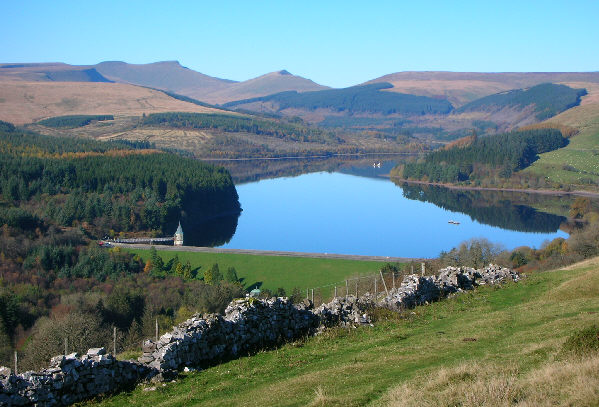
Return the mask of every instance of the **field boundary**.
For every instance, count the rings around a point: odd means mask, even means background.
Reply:
[[[394,262],[404,263],[409,262],[420,262],[427,259],[417,258],[380,256],[357,255],[352,255],[328,253],[319,253],[297,252],[261,250],[216,248],[206,247],[184,246],[151,245],[147,244],[132,244],[116,243],[111,241],[110,246],[135,249],[144,249],[148,250],[153,247],[157,250],[164,251],[191,252],[229,254],[240,254],[262,256],[295,257],[327,259],[337,259],[363,261]]]

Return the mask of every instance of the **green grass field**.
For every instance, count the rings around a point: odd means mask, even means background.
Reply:
[[[532,166],[525,170],[537,174],[544,174],[550,181],[563,184],[574,184],[583,185],[591,180],[596,186],[599,181],[599,121],[593,125],[572,138],[569,145],[561,149],[542,154],[539,160],[535,162]],[[566,165],[570,166],[572,170],[565,170]]]
[[[301,292],[305,292],[306,288],[325,286],[337,283],[341,286],[345,279],[361,275],[375,274],[385,264],[380,262],[296,257],[287,257],[252,255],[164,251],[157,250],[166,263],[176,255],[182,263],[189,261],[194,269],[199,267],[199,274],[217,262],[220,270],[223,274],[228,267],[235,267],[239,278],[243,278],[244,287],[250,288],[258,284],[263,288],[274,290],[282,286],[289,294],[294,287],[299,288]],[[131,252],[139,255],[146,261],[149,257],[149,250],[142,250],[132,249]],[[332,287],[325,287],[322,292],[328,294]]]
[[[589,103],[570,109],[555,117],[548,120],[548,124],[552,122],[573,127],[579,130],[579,133],[570,139],[570,143],[566,147],[550,152],[541,154],[539,160],[524,171],[547,177],[549,181],[563,185],[570,184],[588,186],[590,182],[594,182],[595,188],[599,182],[599,89],[594,85],[589,85]],[[563,167],[567,166],[573,167],[568,170]]]
[[[331,330],[322,335],[288,344],[277,350],[265,351],[195,373],[183,374],[178,381],[162,385],[141,385],[133,391],[88,404],[106,406],[231,406],[295,406],[318,405],[329,406],[398,405],[431,406],[524,405],[599,405],[599,354],[581,358],[563,352],[563,344],[573,332],[597,323],[599,308],[599,258],[566,270],[531,274],[521,282],[508,284],[502,288],[483,287],[428,306],[421,306],[399,318],[390,313],[382,314],[373,327]]]

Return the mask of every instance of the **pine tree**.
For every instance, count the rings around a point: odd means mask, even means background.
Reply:
[[[152,269],[152,273],[155,274],[162,274],[164,270],[164,263],[162,257],[159,255],[154,247],[153,246],[150,250],[150,256],[151,262],[153,266]]]
[[[183,272],[183,278],[187,280],[192,279],[192,270],[191,265],[189,261],[187,261],[184,267]]]
[[[213,280],[214,284],[219,284],[222,280],[223,282],[223,276],[219,269],[218,263],[215,263],[212,267]]]
[[[225,280],[228,282],[235,283],[239,282],[239,280],[238,276],[234,267],[229,267],[226,272],[225,275]]]

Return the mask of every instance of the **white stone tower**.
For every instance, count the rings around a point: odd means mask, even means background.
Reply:
[[[183,246],[183,232],[180,223],[180,221],[177,229],[174,235],[174,246]]]

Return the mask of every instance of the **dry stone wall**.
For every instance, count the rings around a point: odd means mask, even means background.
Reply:
[[[452,294],[466,290],[470,290],[480,285],[495,284],[507,281],[519,281],[519,275],[512,270],[491,264],[483,269],[452,267],[443,268],[437,276],[420,276],[412,274],[405,277],[402,283],[398,288],[390,290],[389,294],[377,301],[376,305],[397,311],[438,300]]]
[[[145,341],[143,347],[143,356],[138,360],[157,370],[162,378],[168,378],[175,375],[177,371],[184,367],[192,367],[205,365],[232,358],[253,351],[270,347],[311,333],[319,326],[319,318],[311,310],[312,306],[309,301],[294,305],[288,298],[274,298],[266,300],[247,298],[233,301],[225,310],[225,315],[212,314],[205,317],[195,316],[176,327],[157,341]]]
[[[50,367],[39,372],[27,372],[16,376],[7,368],[0,368],[0,406],[55,406],[68,405],[100,394],[113,392],[146,380],[163,380],[174,378],[180,369],[213,364],[258,350],[275,346],[287,341],[314,334],[332,326],[356,326],[370,323],[369,312],[373,307],[383,307],[397,311],[433,301],[464,290],[472,289],[479,285],[500,283],[506,281],[518,281],[519,277],[514,271],[490,264],[485,269],[460,268],[450,267],[443,269],[435,276],[407,275],[400,286],[377,298],[368,293],[358,298],[354,296],[338,297],[329,303],[314,309],[311,302],[307,300],[299,304],[293,304],[286,298],[274,298],[263,300],[250,298],[235,300],[227,308],[224,315],[212,314],[205,316],[196,315],[160,337],[158,341],[144,341],[143,354],[138,361],[118,361],[111,355],[107,355],[103,348],[91,349],[83,356],[72,354],[53,358]]]
[[[151,372],[150,367],[134,361],[118,361],[111,355],[106,353],[104,348],[95,348],[88,351],[86,355],[80,356],[76,353],[57,356],[52,359],[49,367],[39,372],[27,372],[17,375],[13,374],[8,368],[0,368],[0,406],[46,406],[67,405],[102,394],[116,391],[134,385]]]

